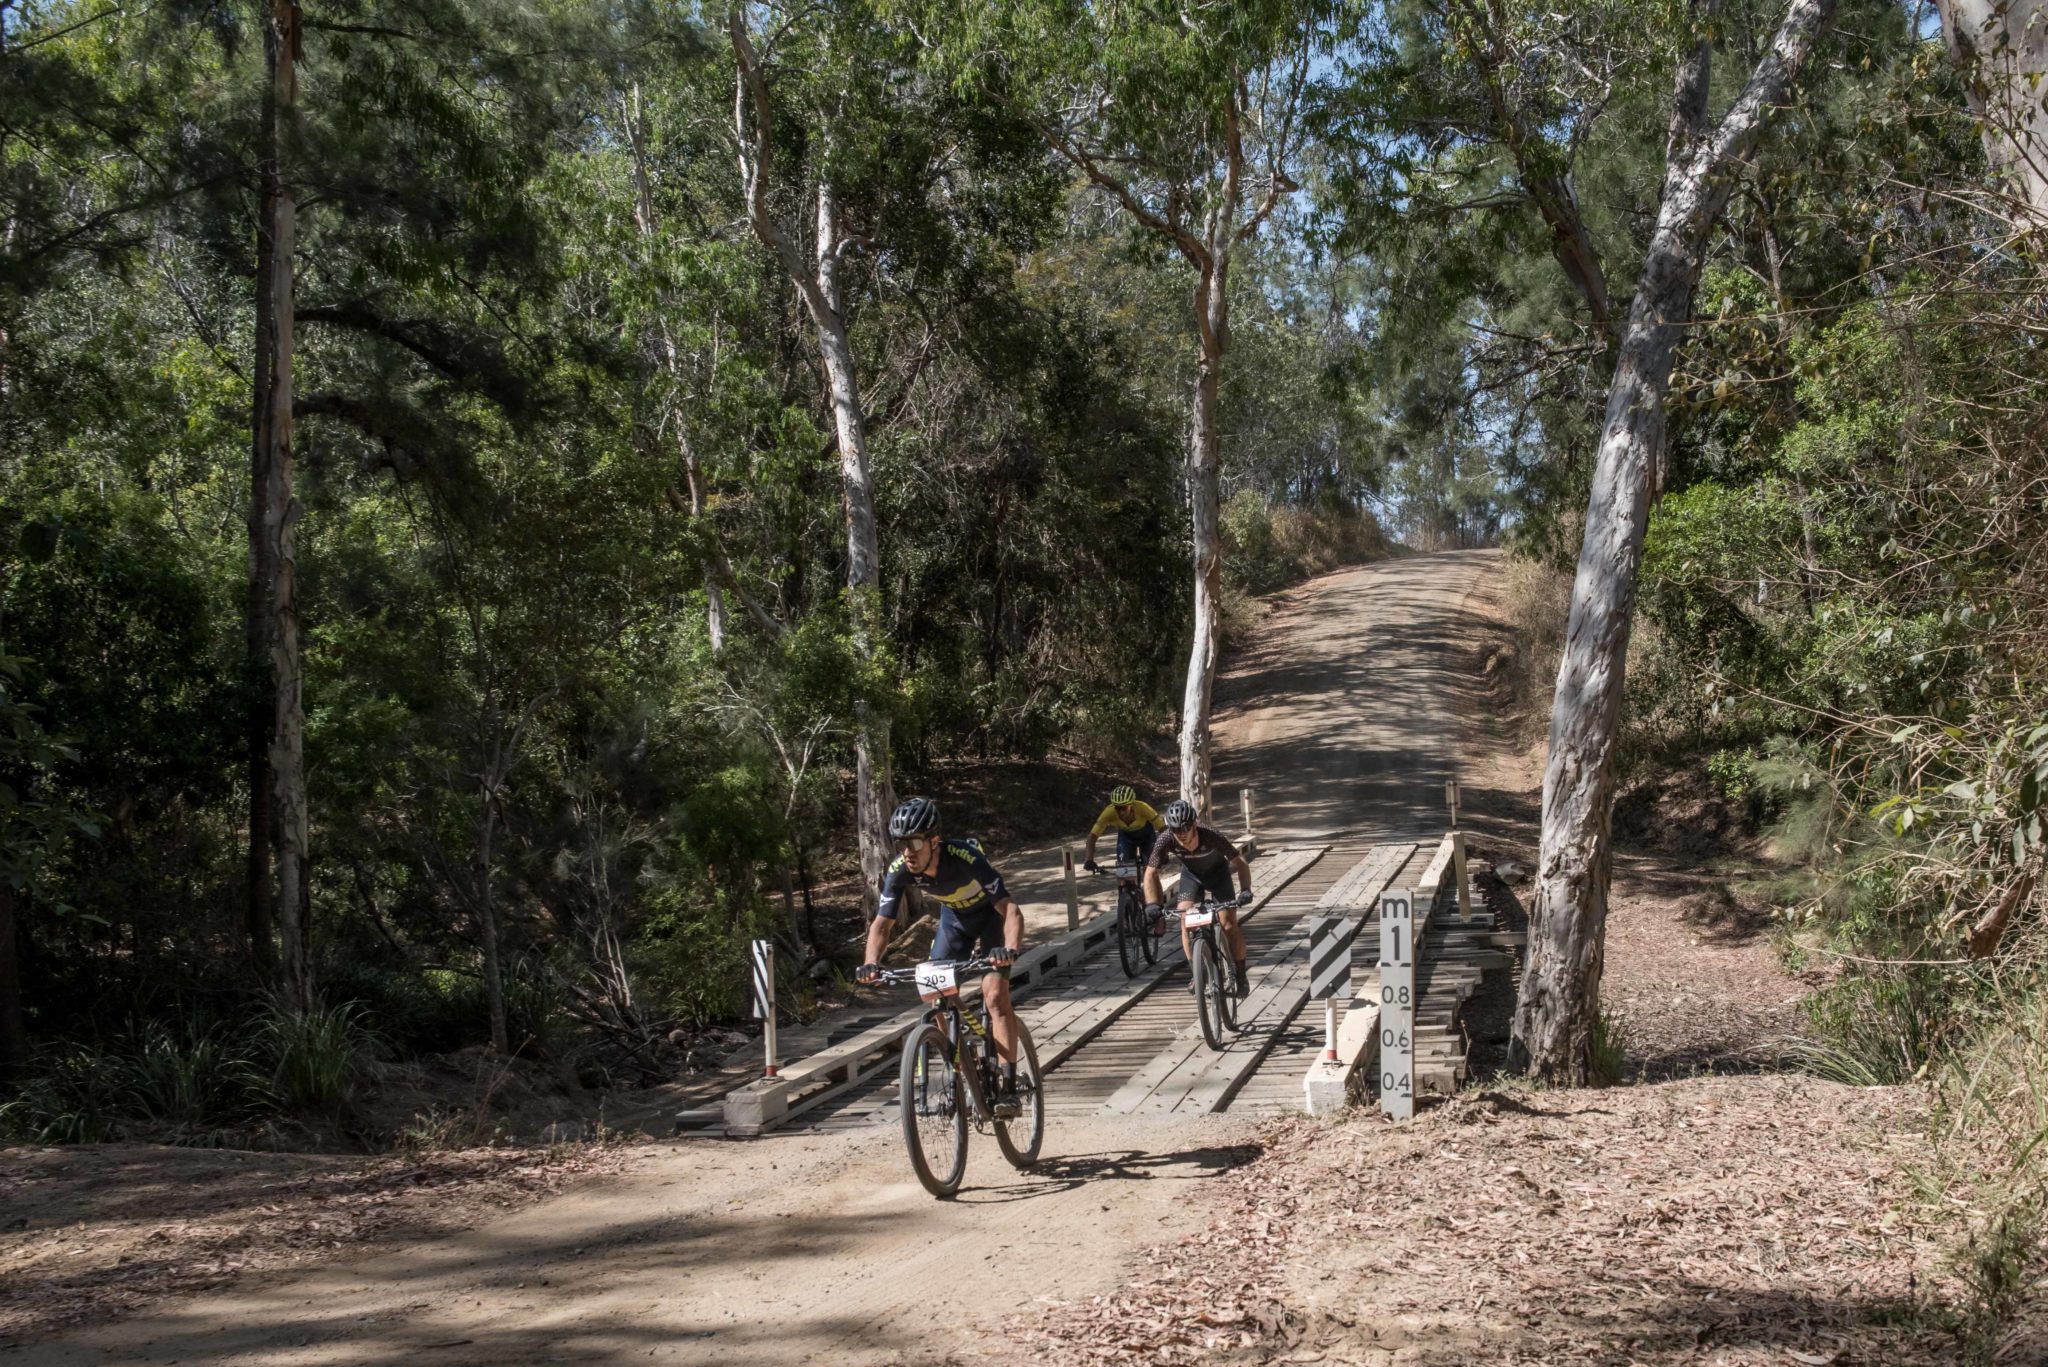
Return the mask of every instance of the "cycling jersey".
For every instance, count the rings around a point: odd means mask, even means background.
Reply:
[[[894,920],[904,891],[912,885],[941,904],[943,909],[962,914],[982,910],[1009,896],[1000,874],[991,866],[976,841],[942,840],[938,861],[930,873],[911,872],[901,854],[892,862],[884,876],[877,916]]]
[[[1238,851],[1229,841],[1213,828],[1197,823],[1198,840],[1194,850],[1183,849],[1170,831],[1155,842],[1147,863],[1149,868],[1163,871],[1169,856],[1177,857],[1186,870],[1205,882],[1207,877],[1226,867],[1230,861],[1239,857]]]
[[[1147,829],[1164,830],[1164,823],[1158,812],[1145,802],[1138,801],[1128,805],[1132,807],[1134,815],[1131,821],[1125,822],[1118,815],[1115,804],[1107,805],[1091,827],[1091,833],[1098,837],[1112,830],[1122,833],[1135,833]]]

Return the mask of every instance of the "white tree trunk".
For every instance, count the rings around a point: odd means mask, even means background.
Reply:
[[[1186,473],[1190,504],[1193,568],[1193,632],[1183,698],[1179,749],[1182,795],[1206,819],[1210,814],[1212,765],[1211,722],[1214,681],[1220,650],[1221,559],[1219,471],[1220,462],[1219,401],[1222,355],[1227,342],[1227,255],[1213,259],[1197,292],[1202,349],[1193,396]]]
[[[633,156],[636,197],[635,221],[651,260],[658,223],[647,166],[644,132],[641,116],[641,91],[636,81],[623,110]],[[718,576],[725,567],[722,553],[714,549],[712,563],[706,566],[704,576],[707,605],[707,631],[714,654],[722,652],[729,634],[729,618]],[[682,412],[671,410],[668,420],[674,424],[678,450],[683,469],[693,525],[704,516],[705,508],[701,477]],[[663,356],[672,382],[680,388],[684,379],[683,362],[666,318],[661,324]],[[710,533],[716,547],[716,532]]]
[[[1936,0],[1946,43],[1964,83],[1968,106],[1977,119],[1992,168],[2006,176],[2023,212],[2024,226],[2038,228],[2048,223],[2048,112],[2043,103],[2048,88],[2048,0]]]
[[[274,694],[274,716],[269,752],[279,921],[286,981],[295,1001],[304,1008],[311,1000],[309,941],[309,819],[303,757],[303,674],[296,590],[296,523],[301,510],[294,496],[293,450],[295,193],[281,170],[270,202],[268,276],[262,283],[268,309],[268,403],[260,427],[264,445],[261,532],[269,592],[267,634]],[[279,147],[288,146],[295,114],[300,15],[296,0],[274,0],[268,40],[276,46],[272,75]]]
[[[845,322],[840,277],[842,231],[835,194],[828,178],[821,173],[817,191],[815,323],[827,377],[839,457],[847,542],[847,584],[853,592],[857,644],[870,649],[879,611],[880,567],[872,485],[859,383]],[[889,762],[890,733],[889,720],[863,705],[857,708],[856,755],[857,828],[866,902],[871,910],[892,855],[887,825],[894,801]]]
[[[1588,1080],[1592,1034],[1598,1015],[1611,858],[1609,840],[1614,779],[1613,758],[1624,694],[1624,669],[1643,543],[1665,441],[1665,401],[1674,354],[1689,313],[1709,229],[1730,190],[1722,173],[1753,146],[1768,107],[1780,102],[1832,10],[1833,0],[1793,0],[1772,46],[1711,138],[1689,137],[1704,108],[1710,51],[1702,41],[1682,67],[1663,196],[1610,385],[1555,693],[1543,797],[1541,853],[1510,1061],[1539,1077],[1575,1084]]]
[[[734,120],[748,221],[759,239],[772,251],[803,298],[814,325],[825,370],[838,450],[847,538],[847,583],[851,592],[857,644],[866,649],[877,626],[880,588],[878,543],[860,387],[844,315],[840,270],[845,241],[834,189],[821,169],[817,190],[814,257],[806,263],[794,237],[769,213],[767,191],[773,108],[742,5],[729,6],[726,18],[737,69]],[[886,824],[895,799],[889,774],[889,722],[862,704],[856,711],[857,828],[864,880],[863,903],[872,913],[891,853]],[[820,135],[830,142],[830,117]]]

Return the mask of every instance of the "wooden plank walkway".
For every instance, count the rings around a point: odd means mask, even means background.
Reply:
[[[1331,915],[1358,914],[1374,904],[1380,891],[1411,866],[1421,847],[1398,842],[1365,848],[1349,866],[1333,861],[1343,871],[1304,909],[1295,898],[1295,919],[1270,921],[1256,939],[1247,927],[1250,991],[1239,1003],[1239,1030],[1220,1052],[1208,1048],[1193,1017],[1193,1003],[1187,1003],[1189,1021],[1105,1100],[1106,1110],[1128,1113],[1180,1111],[1203,1112],[1227,1109],[1290,1029],[1308,998],[1307,940],[1314,920]]]
[[[1125,979],[1113,941],[1107,941],[1087,960],[1056,976],[1049,976],[1037,992],[1019,995],[1018,1012],[1031,1032],[1042,1070],[1049,1075],[1059,1070],[1059,1085],[1048,1087],[1048,1110],[1073,1110],[1068,1098],[1075,1083],[1085,1092],[1095,1091],[1093,1073],[1100,1068],[1116,1069],[1125,1055],[1109,1037],[1135,1022],[1139,1034],[1152,1037],[1152,1048],[1169,1029],[1166,1020],[1192,1020],[1192,1003],[1183,992],[1157,992],[1163,983],[1187,981],[1177,935],[1170,931],[1162,942],[1159,962],[1133,978]],[[865,1085],[821,1107],[798,1124],[823,1129],[843,1128],[893,1120],[896,1085],[894,1071],[882,1070]],[[1253,863],[1259,899],[1246,913],[1248,927],[1285,889],[1323,857],[1325,846],[1272,850]]]

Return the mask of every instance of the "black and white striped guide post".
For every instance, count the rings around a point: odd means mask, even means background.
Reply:
[[[1323,1056],[1326,1062],[1337,1061],[1337,1000],[1350,994],[1353,945],[1359,927],[1357,921],[1341,917],[1320,917],[1311,920],[1309,942],[1310,976],[1310,998],[1324,1001],[1325,1046]]]
[[[1379,904],[1380,949],[1379,954],[1381,1005],[1379,1019],[1380,1088],[1383,1113],[1396,1120],[1412,1119],[1414,1111],[1415,916],[1412,891],[1391,888],[1381,893]]]
[[[1358,927],[1357,920],[1341,917],[1320,917],[1311,921],[1309,944],[1310,972],[1310,998],[1328,999],[1349,995],[1354,941]]]
[[[765,1076],[772,1077],[777,1073],[774,949],[772,941],[755,939],[752,943],[752,966],[754,997],[754,1016],[764,1022]]]

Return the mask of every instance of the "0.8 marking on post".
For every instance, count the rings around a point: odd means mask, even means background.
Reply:
[[[1413,896],[1409,890],[1389,888],[1379,896],[1381,1010],[1380,1015],[1380,1090],[1383,1113],[1399,1121],[1412,1118],[1414,1111],[1414,1056],[1413,1041],[1415,977]]]

